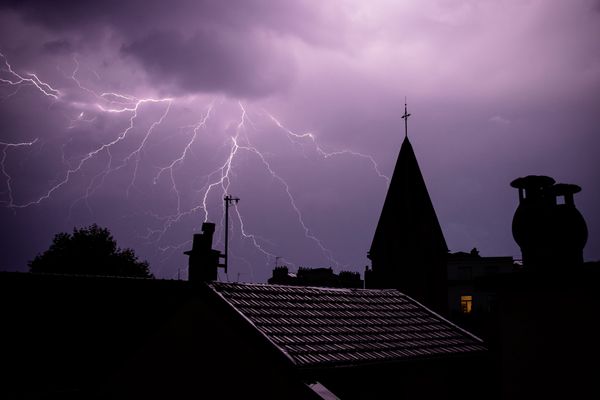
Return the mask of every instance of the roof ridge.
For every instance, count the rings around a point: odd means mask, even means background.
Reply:
[[[286,289],[290,291],[297,290],[308,290],[306,289],[321,291],[327,291],[343,293],[380,293],[385,292],[392,293],[396,293],[402,296],[407,296],[407,295],[394,288],[384,288],[380,289],[370,288],[338,288],[332,287],[310,286],[301,286],[277,284],[246,282],[226,282],[215,281],[208,283],[211,286],[217,285],[220,286],[241,286],[248,287],[257,286],[269,288],[279,288]]]

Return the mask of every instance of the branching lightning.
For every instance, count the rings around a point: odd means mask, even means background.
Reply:
[[[389,177],[381,173],[377,163],[372,156],[350,150],[344,150],[329,152],[324,151],[318,144],[314,135],[309,132],[299,134],[292,131],[283,125],[279,120],[269,113],[267,111],[267,114],[274,123],[287,134],[289,138],[302,139],[308,138],[314,146],[317,153],[325,159],[336,156],[348,155],[365,159],[369,161],[377,175],[389,184]]]
[[[69,122],[65,129],[72,129],[84,122],[91,125],[96,123],[98,115],[127,115],[127,125],[114,134],[113,138],[80,155],[75,161],[67,162],[63,149],[63,162],[65,169],[60,178],[36,198],[21,202],[15,201],[12,184],[13,180],[6,166],[9,149],[32,146],[37,142],[7,143],[1,142],[0,171],[6,183],[7,199],[0,203],[14,210],[40,205],[70,183],[75,175],[90,174],[88,166],[93,159],[102,160],[103,167],[93,172],[81,194],[71,205],[71,212],[78,202],[84,202],[91,214],[93,210],[88,201],[105,183],[110,174],[123,173],[126,166],[134,164],[124,193],[128,198],[139,178],[142,157],[157,128],[165,123],[178,99],[171,98],[138,97],[118,92],[95,90],[83,84],[79,76],[80,64],[77,56],[73,56],[74,70],[64,77],[74,82],[74,88],[60,90],[43,81],[34,73],[20,73],[14,70],[4,55],[0,53],[3,63],[0,69],[0,85],[15,88],[6,98],[13,96],[24,86],[31,86],[44,96],[77,111],[76,117],[68,118]],[[210,205],[215,196],[220,200],[236,188],[232,186],[237,159],[244,154],[257,161],[282,190],[304,236],[318,248],[328,262],[338,267],[339,263],[325,243],[312,232],[294,196],[292,187],[276,170],[267,157],[250,139],[250,134],[263,134],[250,118],[247,108],[240,102],[236,103],[239,110],[233,134],[225,139],[226,155],[213,170],[204,175],[202,187],[196,191],[200,194],[195,204],[184,208],[181,189],[177,184],[177,174],[187,161],[195,146],[201,146],[202,132],[209,132],[208,124],[215,114],[216,105],[214,99],[204,110],[197,122],[189,126],[191,134],[182,144],[179,151],[162,166],[152,166],[156,171],[151,179],[155,185],[166,179],[169,187],[175,198],[175,204],[173,213],[144,212],[159,223],[159,227],[147,228],[143,239],[168,258],[168,254],[179,254],[189,241],[177,244],[164,244],[165,235],[185,218],[193,218],[200,213],[205,221],[211,220]],[[286,127],[270,113],[265,112],[274,128],[281,130],[294,144],[309,141],[316,154],[324,159],[340,156],[348,156],[367,160],[377,176],[389,183],[389,178],[380,172],[378,165],[371,156],[350,150],[326,151],[321,147],[312,133],[296,133]],[[274,251],[276,244],[251,232],[246,224],[240,207],[236,205],[234,225],[241,238],[249,241],[256,251],[269,261],[276,259]],[[141,110],[147,107],[161,106],[161,111],[155,115],[142,133],[134,149],[118,160],[113,153],[118,146],[122,152],[126,139],[139,130]],[[68,101],[67,90],[76,90],[89,100],[76,103]],[[254,276],[253,264],[237,253],[236,258],[248,265],[250,276]],[[219,217],[221,229],[224,230],[222,212]],[[93,70],[99,81],[99,75]]]
[[[12,188],[11,184],[12,178],[6,170],[6,164],[7,152],[9,148],[29,147],[35,144],[38,140],[37,138],[30,142],[14,143],[10,143],[0,142],[0,147],[2,147],[2,155],[0,159],[0,170],[5,179],[7,191],[8,201],[3,201],[8,207],[12,207],[14,203]]]
[[[252,146],[239,146],[239,148],[255,154],[260,160],[266,169],[271,175],[275,179],[280,182],[283,187],[291,205],[303,230],[306,237],[315,242],[320,249],[326,254],[329,261],[334,263],[336,267],[340,265],[333,257],[331,251],[325,247],[319,239],[311,233],[310,229],[308,228],[292,194],[291,194],[289,186],[285,180],[274,171],[269,163],[265,158],[262,153]],[[240,217],[240,223],[243,225]]]
[[[157,215],[152,216],[158,220],[163,220],[163,228],[159,229],[149,230],[148,234],[144,239],[150,239],[153,235],[158,235],[156,240],[160,241],[168,229],[175,223],[179,221],[184,217],[193,214],[201,209],[206,210],[206,200],[201,204],[186,211],[182,211],[181,204],[181,199],[180,192],[177,186],[174,175],[176,167],[182,164],[185,160],[199,136],[200,130],[206,128],[206,124],[211,115],[214,105],[214,101],[209,104],[206,113],[200,121],[192,126],[192,136],[186,143],[179,156],[166,166],[158,168],[158,172],[153,179],[153,184],[156,185],[163,174],[168,174],[171,190],[175,194],[177,203],[175,214],[162,218]],[[172,249],[171,245],[159,248],[162,252]],[[206,213],[205,222],[209,216]],[[180,245],[174,247],[179,250]]]
[[[14,71],[8,61],[5,55],[0,52],[0,57],[3,61],[4,65],[0,68],[0,72],[4,72],[8,73],[8,79],[0,77],[0,82],[3,84],[15,87],[17,91],[13,92],[10,96],[14,95],[18,90],[19,87],[26,85],[31,85],[44,95],[58,100],[61,93],[60,91],[54,88],[49,84],[40,80],[35,73],[26,73],[26,77]]]
[[[108,163],[107,168],[101,176],[105,176],[116,169],[112,167],[112,159],[111,148],[125,139],[130,131],[134,128],[134,124],[137,117],[140,106],[147,103],[155,103],[168,102],[167,110],[159,120],[161,123],[168,110],[172,99],[141,99],[136,103],[135,107],[116,110],[108,109],[102,111],[109,112],[122,112],[129,111],[133,113],[129,119],[129,125],[113,140],[100,146],[89,152],[77,163],[75,167],[69,168],[64,174],[64,178],[54,185],[38,198],[29,202],[20,204],[12,204],[11,207],[16,208],[25,208],[34,205],[38,205],[45,200],[50,198],[52,194],[68,183],[73,175],[81,171],[85,164],[100,153],[105,152],[108,156]],[[145,138],[149,135],[156,125],[154,122],[147,132]]]

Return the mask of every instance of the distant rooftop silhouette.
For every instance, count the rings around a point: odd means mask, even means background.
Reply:
[[[334,273],[332,268],[312,268],[300,267],[296,273],[290,273],[287,266],[278,266],[273,271],[272,277],[267,280],[269,284],[300,286],[334,287],[341,288],[363,288],[363,283],[358,272],[348,271],[342,271],[338,274]]]

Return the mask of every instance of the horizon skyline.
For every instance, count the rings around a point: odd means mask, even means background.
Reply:
[[[600,5],[599,1],[474,3],[466,0],[395,3],[341,1],[321,6],[300,1],[271,5],[258,1],[219,4],[179,0],[176,8],[158,1],[97,4],[64,0],[56,4],[25,1],[0,4],[0,155],[1,270],[27,270],[26,262],[48,248],[54,234],[95,223],[110,230],[120,246],[133,248],[140,259],[147,260],[156,277],[173,278],[182,275],[193,233],[199,232],[203,220],[217,223],[215,248],[222,249],[223,197],[230,194],[241,199],[231,210],[230,274],[220,280],[266,282],[278,257],[289,267],[333,267],[362,273],[404,134],[402,107],[408,97],[409,136],[446,241],[452,253],[477,248],[482,256],[521,256],[510,229],[519,198],[509,182],[526,175],[545,175],[583,187],[574,202],[587,222],[589,238],[583,254],[586,261],[600,261],[600,168],[597,160],[600,95]]]

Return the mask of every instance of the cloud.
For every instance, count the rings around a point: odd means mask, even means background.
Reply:
[[[500,125],[508,125],[512,122],[510,120],[501,116],[497,115],[496,115],[488,119],[491,122]]]
[[[122,53],[135,59],[149,74],[154,84],[165,84],[179,92],[224,92],[231,95],[245,97],[260,97],[286,87],[293,77],[293,65],[291,57],[278,51],[272,46],[249,34],[244,41],[227,30],[201,29],[189,38],[176,31],[154,31],[140,39],[122,47]]]
[[[105,52],[108,46],[118,55],[135,64],[151,78],[150,84],[177,93],[218,92],[237,97],[254,98],[285,90],[294,78],[295,62],[290,41],[298,40],[315,44],[321,42],[329,45],[334,42],[336,28],[326,24],[318,8],[310,7],[300,1],[286,2],[285,6],[259,0],[222,3],[209,1],[179,1],[174,4],[158,1],[111,1],[101,2],[61,0],[50,3],[23,0],[4,3],[0,8],[9,8],[20,15],[25,24],[38,26],[54,34],[41,48],[48,54],[76,52]]]
[[[74,49],[72,45],[69,40],[63,39],[53,40],[46,42],[42,45],[42,50],[47,53],[52,54],[69,54],[73,53]]]

